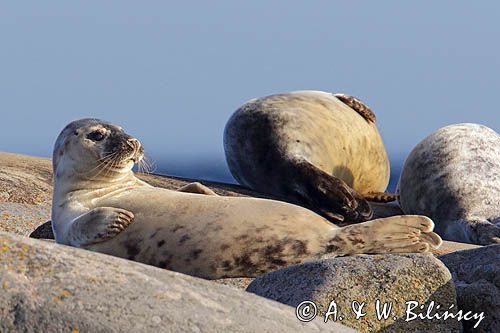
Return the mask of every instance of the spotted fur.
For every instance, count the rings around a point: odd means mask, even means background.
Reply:
[[[454,241],[486,245],[500,243],[500,135],[486,126],[475,124],[458,124],[442,128],[426,138],[415,147],[405,162],[399,183],[400,204],[404,212],[410,214],[421,214],[431,217],[436,223],[436,232],[446,239]]]

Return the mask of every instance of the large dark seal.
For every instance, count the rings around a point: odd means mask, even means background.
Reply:
[[[181,192],[154,187],[136,178],[132,170],[134,163],[140,160],[144,150],[139,141],[127,134],[118,126],[100,120],[84,119],[69,124],[58,137],[53,153],[54,183],[52,222],[56,242],[105,253],[205,278],[253,276],[329,253],[336,255],[348,255],[362,253],[407,252],[423,252],[440,245],[441,240],[432,230],[433,222],[424,216],[401,216],[375,220],[342,228],[337,227],[318,215],[304,208],[283,202],[264,199],[195,194],[187,192],[214,194],[199,184],[184,187]]]
[[[335,94],[318,91],[300,91],[288,93],[278,94],[252,100],[240,107],[232,116],[226,126],[224,136],[224,147],[229,168],[233,176],[240,184],[308,208],[332,221],[356,222],[368,220],[372,217],[372,210],[367,200],[380,201],[393,201],[395,196],[384,193],[389,182],[390,166],[384,144],[375,124],[375,116],[371,109],[355,98],[341,94]]]
[[[498,133],[484,126],[475,124],[458,124],[442,128],[432,134],[417,145],[406,160],[399,183],[400,205],[406,214],[422,214],[430,217],[436,222],[436,232],[446,239],[461,242],[484,245],[496,243],[500,243],[500,137]]]

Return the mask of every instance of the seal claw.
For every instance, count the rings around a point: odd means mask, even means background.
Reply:
[[[376,116],[372,110],[363,102],[355,97],[345,94],[339,93],[332,94],[341,101],[359,114],[369,122],[374,123],[376,122]]]

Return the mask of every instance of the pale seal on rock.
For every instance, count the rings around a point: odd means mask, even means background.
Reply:
[[[408,214],[419,214],[429,216],[436,224],[436,232],[447,240],[484,245],[500,243],[500,135],[486,126],[475,124],[457,124],[441,128],[426,138],[415,147],[405,162],[398,186],[401,209]]]
[[[239,183],[252,189],[272,195],[280,199],[306,207],[334,222],[356,222],[369,220],[373,213],[368,201],[395,201],[395,195],[385,193],[390,177],[390,165],[384,144],[375,123],[376,117],[370,108],[356,98],[342,94],[335,94],[319,91],[297,91],[268,96],[251,100],[239,108],[227,122],[224,134],[224,145],[227,163],[232,174]]]
[[[210,279],[226,277],[250,277],[327,254],[342,256],[363,253],[409,252],[423,252],[441,244],[441,238],[431,231],[434,223],[428,218],[421,216],[402,216],[376,220],[340,228],[313,212],[301,207],[279,201],[244,197],[228,197],[180,192],[151,186],[135,177],[131,167],[143,156],[143,148],[138,140],[124,132],[120,127],[100,120],[82,119],[71,123],[64,128],[56,142],[53,155],[54,182],[52,222],[56,242],[117,256],[192,275]],[[183,190],[212,194],[210,190],[199,184],[187,186]]]

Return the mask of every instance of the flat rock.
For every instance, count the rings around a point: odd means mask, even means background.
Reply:
[[[432,252],[434,255],[439,256],[449,253],[466,250],[471,249],[481,248],[483,246],[479,245],[471,244],[448,241],[445,240],[441,246],[437,249],[433,249]]]
[[[222,278],[224,279],[210,280],[212,281],[219,284],[242,290],[246,290],[246,289],[250,283],[255,279],[253,278]]]
[[[31,239],[0,231],[0,332],[151,332],[155,331],[172,332],[315,332],[323,331],[336,332],[353,332],[353,330],[334,323],[326,324],[318,320],[304,324],[297,319],[293,308],[241,291],[211,283],[204,280],[101,254],[38,240]]]
[[[415,301],[422,305],[434,301],[447,309],[452,304],[456,304],[455,288],[449,272],[444,265],[430,254],[409,254],[399,255],[391,254],[335,258],[322,260],[295,265],[257,277],[248,287],[246,291],[295,307],[307,300],[315,303],[320,315],[324,316],[334,300],[337,307],[337,320],[342,316],[342,324],[357,329],[362,332],[406,332],[410,331],[457,332],[461,330],[461,323],[455,320],[418,320],[406,321],[407,301]],[[375,305],[377,300],[384,304],[392,303],[392,312],[387,320],[377,318]],[[354,302],[365,303],[363,309],[366,316],[356,319],[351,307]],[[410,312],[420,313],[417,308]],[[336,317],[331,315],[328,319],[332,320]]]
[[[28,236],[32,233],[34,229],[46,222],[50,218],[51,212],[51,207],[48,205],[28,204],[24,203],[4,202],[0,202],[0,231],[4,231],[14,233],[20,235]],[[49,236],[49,238],[53,238],[52,230],[49,223],[50,232],[45,234],[45,236]]]
[[[475,330],[470,322],[464,322],[464,328],[466,332],[500,332],[500,245],[491,245],[469,250],[447,254],[438,258],[447,266],[451,273],[456,286],[458,304],[461,309],[475,313],[479,313],[484,312],[485,318]]]
[[[52,197],[52,167],[50,159],[10,153],[0,152],[0,202],[8,202],[50,206]]]

